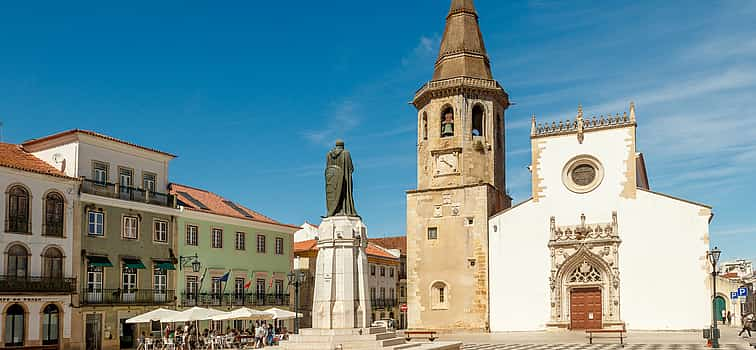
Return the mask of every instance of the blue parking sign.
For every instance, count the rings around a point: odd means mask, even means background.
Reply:
[[[731,292],[730,295],[731,299],[736,300],[734,299],[738,299],[738,292]]]
[[[748,293],[748,289],[744,287],[742,287],[738,289],[738,296],[745,297],[746,297]]]

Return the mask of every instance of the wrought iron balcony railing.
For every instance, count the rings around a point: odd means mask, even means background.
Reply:
[[[386,298],[384,299],[371,299],[371,304],[373,309],[381,309],[386,308],[393,307],[397,305],[397,299]]]
[[[174,195],[125,186],[118,184],[102,182],[86,179],[84,179],[81,186],[81,191],[84,193],[100,196],[130,201],[150,204],[168,207],[175,207]]]
[[[289,306],[289,294],[261,294],[249,293],[245,294],[227,293],[181,293],[181,305],[184,306]]]
[[[157,305],[170,304],[175,301],[175,291],[162,289],[111,289],[86,288],[79,293],[82,305]]]
[[[76,290],[76,278],[53,277],[39,276],[18,276],[0,275],[0,294],[10,293],[29,292],[56,293],[74,293]]]

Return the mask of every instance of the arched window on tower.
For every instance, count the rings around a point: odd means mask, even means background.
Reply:
[[[441,137],[449,137],[454,136],[454,111],[452,107],[448,107],[443,110],[441,117]]]
[[[439,281],[433,283],[431,289],[431,293],[432,309],[449,309],[449,289],[446,283]]]
[[[427,113],[425,112],[423,112],[422,125],[422,140],[427,140],[428,138],[428,120]]]
[[[484,136],[484,108],[478,104],[473,107],[472,114],[472,128],[471,130],[472,136]]]

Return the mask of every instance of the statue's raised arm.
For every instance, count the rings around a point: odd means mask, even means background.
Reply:
[[[344,147],[344,141],[338,139],[335,146],[327,155],[325,174],[326,200],[327,208],[326,217],[337,216],[358,216],[354,203],[352,174],[354,170],[350,154]]]

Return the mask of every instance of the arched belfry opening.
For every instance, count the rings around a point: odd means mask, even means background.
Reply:
[[[441,126],[440,124],[441,137],[450,137],[454,136],[454,112],[453,108],[449,106],[450,107],[446,107],[442,110],[441,117]]]
[[[426,112],[423,112],[423,115],[421,123],[421,130],[422,140],[428,140],[428,117]]]
[[[484,136],[484,109],[480,104],[476,104],[472,110],[472,125],[471,132],[472,136]]]

